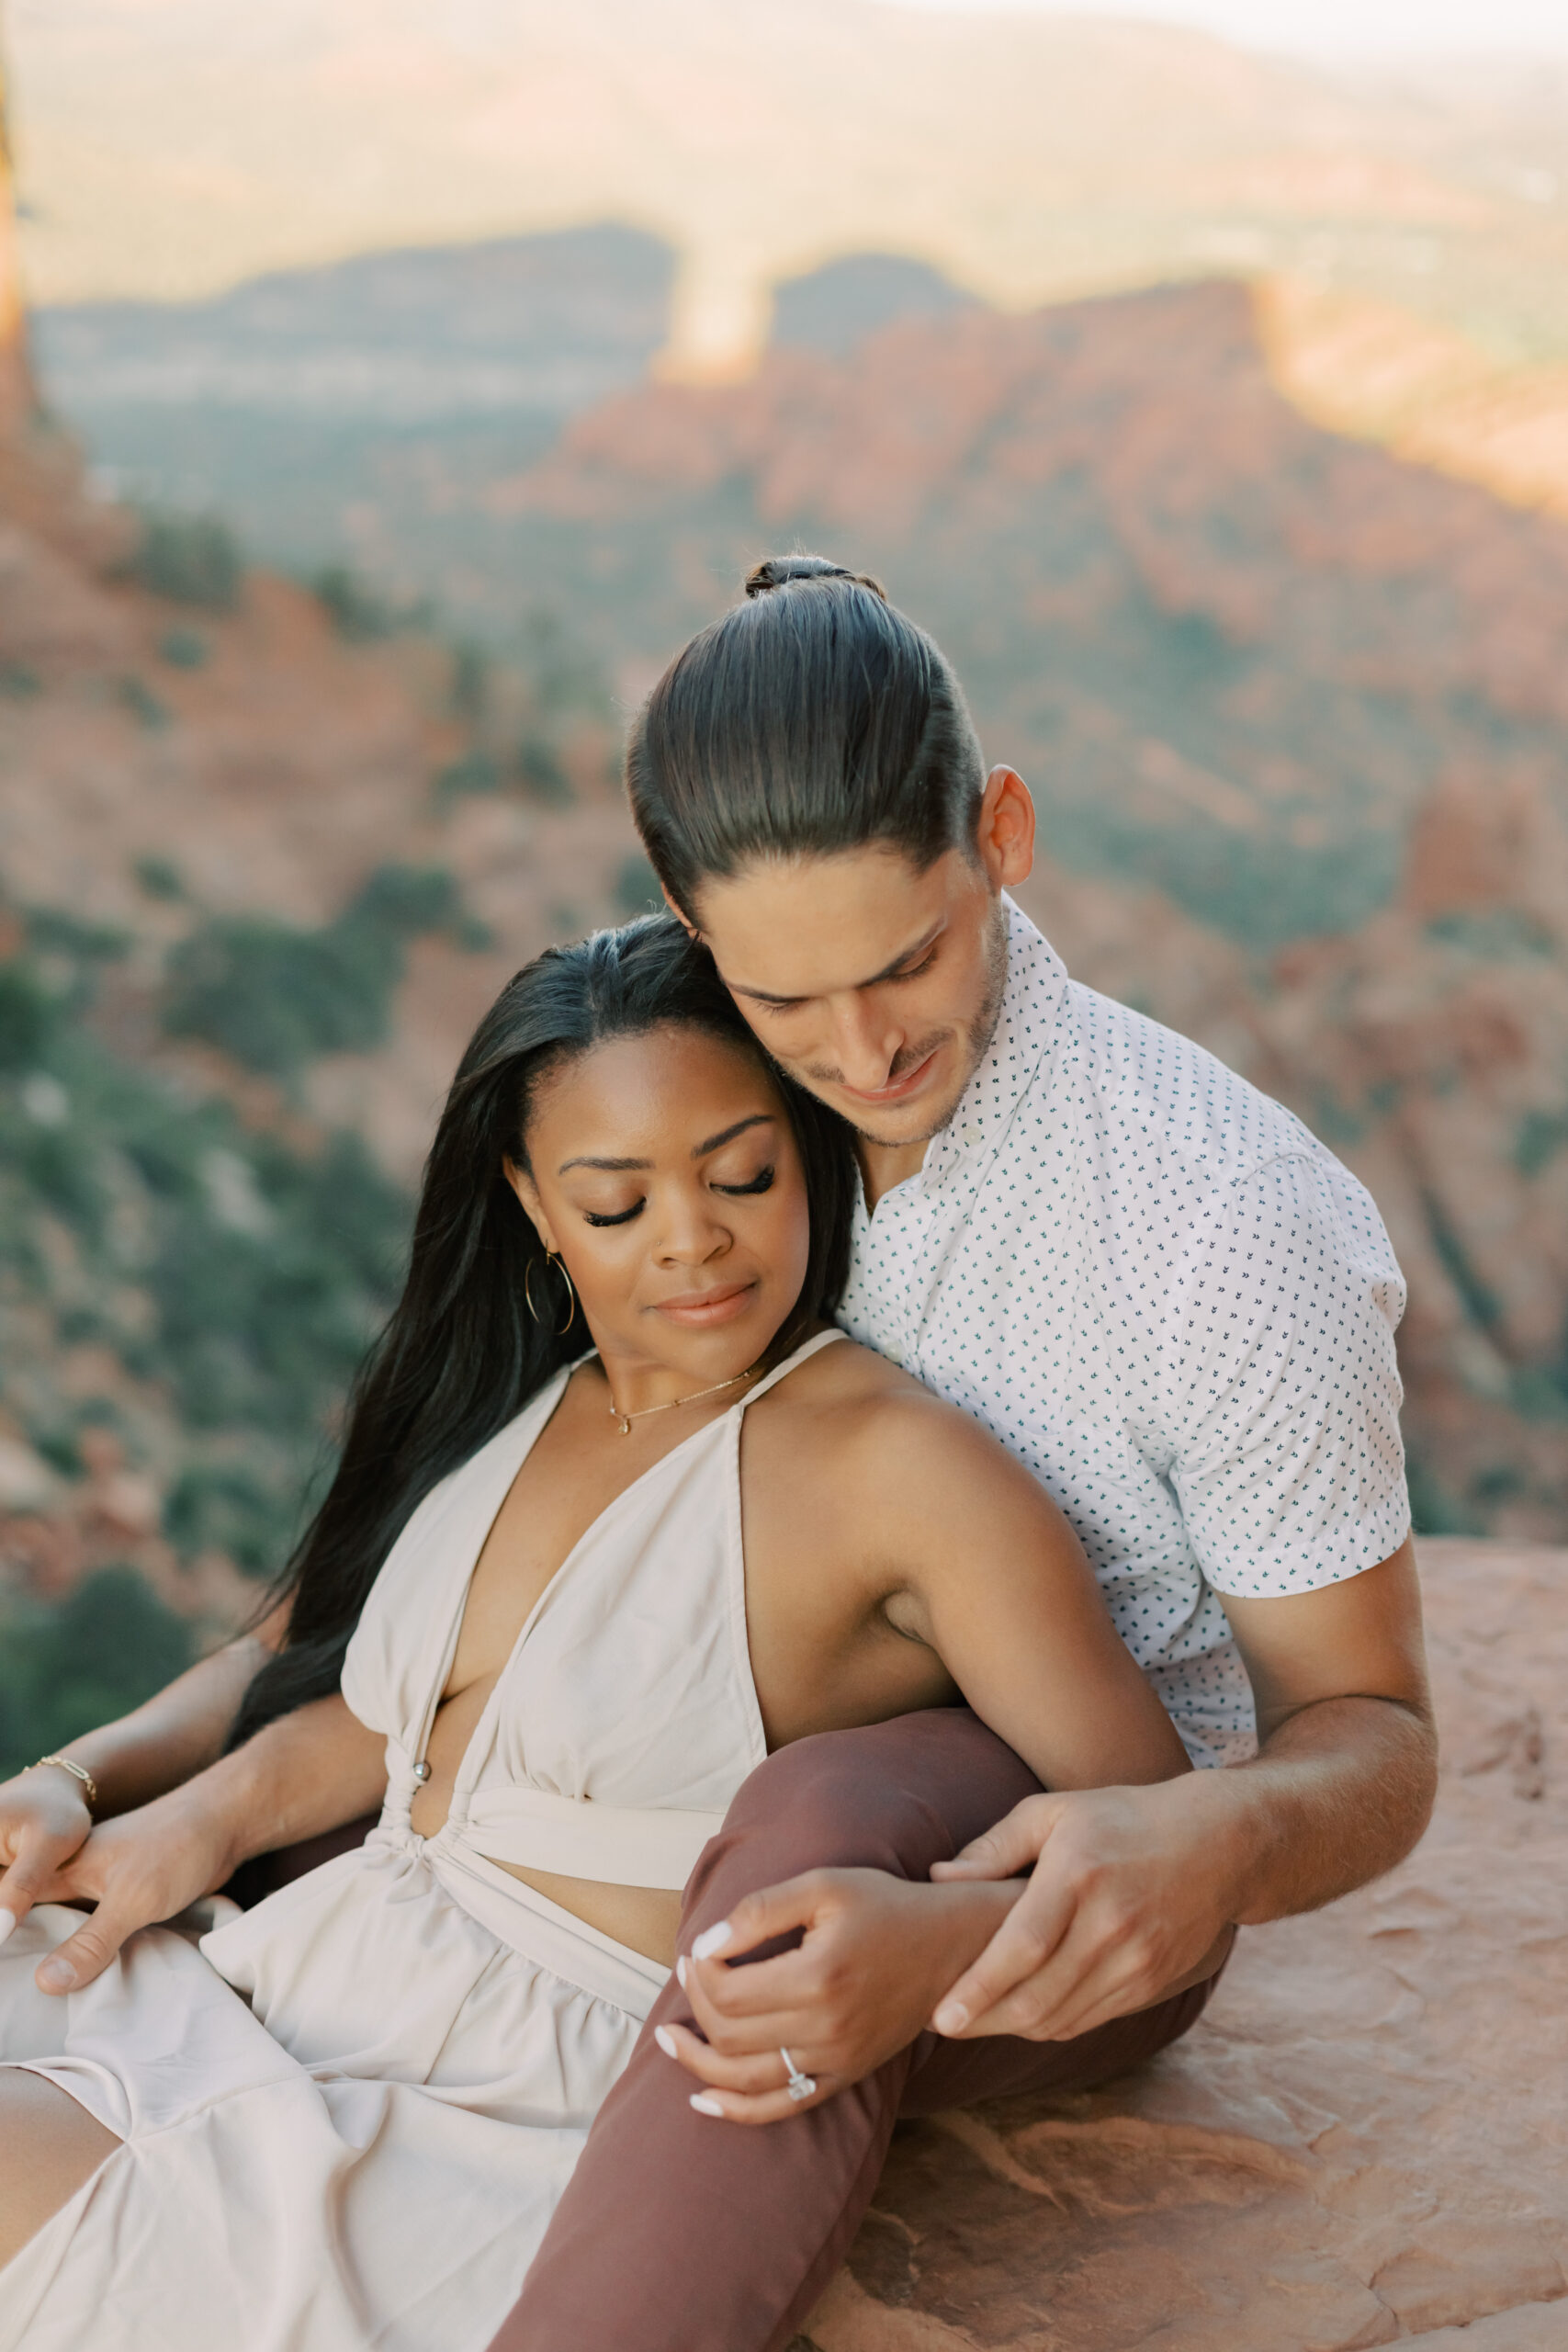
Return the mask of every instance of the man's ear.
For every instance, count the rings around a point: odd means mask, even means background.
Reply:
[[[983,797],[977,830],[977,847],[993,889],[998,890],[1025,881],[1032,870],[1036,819],[1031,794],[1017,770],[1000,763],[990,771]]]
[[[665,887],[660,883],[661,894],[669,910],[687,933],[688,937],[695,944],[700,938],[701,934],[698,927],[677,903]]]
[[[547,1252],[555,1254],[557,1244],[532,1177],[526,1169],[508,1157],[502,1162],[506,1179],[536,1231]]]

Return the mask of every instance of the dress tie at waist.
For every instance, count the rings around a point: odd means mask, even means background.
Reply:
[[[592,1881],[677,1891],[683,1888],[703,1849],[723,1826],[724,1812],[614,1806],[513,1785],[474,1792],[453,1802],[454,1820],[461,1811],[460,1837],[477,1852],[495,1861]]]

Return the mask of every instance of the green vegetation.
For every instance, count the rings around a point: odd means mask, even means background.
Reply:
[[[1477,1534],[1485,1532],[1481,1514],[1469,1510],[1426,1462],[1412,1453],[1407,1461],[1406,1471],[1413,1530],[1418,1535]]]
[[[452,648],[452,669],[447,693],[452,715],[472,728],[481,724],[488,711],[491,680],[491,660],[486,650],[466,640]]]
[[[461,909],[456,884],[444,869],[381,868],[335,921],[311,933],[266,916],[215,917],[189,934],[170,957],[164,1023],[170,1035],[196,1037],[217,1046],[248,1067],[279,1078],[295,1075],[314,1057],[334,1051],[368,1051],[387,1037],[392,995],[402,975],[407,944],[421,933],[460,931]]]
[[[499,763],[488,751],[476,748],[468,752],[438,772],[433,782],[433,790],[438,802],[446,802],[464,795],[491,795],[500,788],[502,775]]]
[[[1455,945],[1482,960],[1505,962],[1551,956],[1554,945],[1553,936],[1546,925],[1521,909],[1501,908],[1449,911],[1430,920],[1426,927],[1428,937]]]
[[[1568,1143],[1568,1106],[1551,1113],[1537,1108],[1529,1112],[1520,1123],[1515,1140],[1513,1158],[1517,1169],[1527,1180],[1541,1172]]]
[[[341,1399],[367,1339],[392,1305],[410,1206],[354,1135],[329,1136],[313,1154],[292,1148],[278,1135],[248,1133],[223,1099],[196,1100],[100,1044],[92,1025],[93,1001],[115,951],[111,935],[35,912],[24,951],[0,965],[0,1398],[46,1459],[67,1476],[79,1471],[79,1433],[93,1420],[113,1424],[136,1463],[157,1438],[169,1539],[187,1556],[217,1545],[257,1576],[282,1566],[307,1484],[325,1459]],[[357,905],[430,907],[427,886],[398,874],[376,878]],[[104,1368],[88,1394],[53,1385],[62,1349],[84,1342]]]
[[[519,747],[517,763],[520,780],[531,797],[547,806],[569,806],[573,797],[570,781],[558,751],[549,735],[532,728],[524,737]]]
[[[63,1747],[81,1733],[133,1708],[192,1662],[190,1627],[164,1605],[134,1569],[110,1567],[85,1578],[62,1602],[51,1608],[37,1603],[14,1608],[7,1613],[0,1644],[0,1778],[6,1777],[44,1753]]]
[[[205,665],[209,656],[209,641],[198,632],[191,628],[181,628],[167,630],[161,639],[159,650],[163,659],[172,666],[188,670],[199,669]]]
[[[387,639],[404,624],[389,605],[345,564],[327,566],[313,575],[308,583],[327,613],[339,635],[349,643],[364,643]]]
[[[168,725],[171,715],[167,707],[143,681],[132,674],[120,679],[118,690],[120,700],[144,728],[151,731],[158,730]]]
[[[150,510],[141,516],[141,537],[130,567],[134,575],[153,593],[174,602],[220,612],[231,610],[236,602],[243,568],[237,542],[226,526],[216,517]]]
[[[144,856],[135,863],[134,875],[139,887],[148,898],[163,901],[180,901],[186,895],[184,881],[177,866],[170,860],[155,854]]]
[[[618,869],[614,890],[614,903],[618,918],[624,922],[660,909],[664,902],[656,874],[646,855],[637,851],[626,857]]]

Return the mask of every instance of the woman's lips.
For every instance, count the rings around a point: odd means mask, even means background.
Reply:
[[[705,1329],[728,1323],[745,1311],[753,1298],[755,1284],[747,1282],[703,1292],[691,1293],[660,1303],[658,1311],[684,1327]]]
[[[935,1047],[910,1071],[889,1086],[879,1090],[865,1090],[846,1086],[844,1091],[859,1102],[880,1106],[900,1102],[917,1091],[929,1076],[941,1050],[941,1046]]]

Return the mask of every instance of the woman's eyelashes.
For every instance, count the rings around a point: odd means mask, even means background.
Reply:
[[[716,1183],[715,1189],[734,1196],[756,1195],[765,1193],[771,1189],[775,1178],[775,1169],[770,1165],[760,1171],[758,1175],[745,1182],[733,1184]]]
[[[738,1183],[713,1182],[713,1190],[732,1197],[758,1196],[768,1192],[775,1182],[776,1169],[770,1164],[750,1180]],[[626,1225],[637,1216],[646,1204],[646,1195],[624,1210],[615,1213],[595,1212],[584,1209],[581,1212],[586,1224],[592,1227],[601,1228]]]

